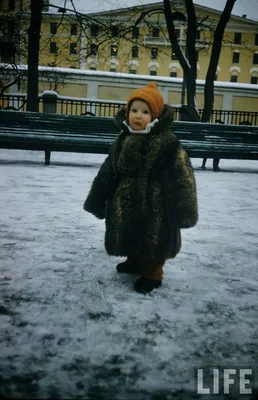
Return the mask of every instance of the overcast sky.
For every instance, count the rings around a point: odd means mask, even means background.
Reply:
[[[156,0],[95,0],[73,0],[75,6],[78,11],[89,12],[102,11],[110,9],[114,9],[118,8],[154,3],[158,1]],[[253,19],[258,19],[258,0],[237,0],[233,10],[233,14],[243,16],[241,15],[246,14],[248,18]],[[214,8],[221,10],[223,9],[226,2],[226,0],[195,0],[194,3],[209,7]],[[50,3],[58,5],[63,6],[65,1],[67,7],[72,9],[71,0],[50,0]]]

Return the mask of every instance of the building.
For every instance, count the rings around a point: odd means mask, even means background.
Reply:
[[[50,10],[46,0],[42,22],[39,65],[49,67],[41,69],[39,87],[40,92],[48,89],[55,90],[61,95],[69,95],[83,98],[88,97],[109,100],[125,100],[130,89],[143,81],[141,77],[155,77],[161,82],[164,77],[167,88],[162,88],[166,101],[172,104],[180,104],[183,72],[168,39],[164,15],[161,9],[162,1],[141,6],[90,14],[77,14],[58,8]],[[223,44],[217,70],[214,108],[219,109],[250,111],[255,112],[258,108],[258,103],[256,85],[258,81],[258,22],[242,17],[231,15],[223,40]],[[14,59],[17,64],[27,64],[27,36],[26,31],[29,25],[29,0],[2,0],[0,4],[0,62],[7,63]],[[211,8],[195,5],[199,28],[197,33],[196,48],[198,54],[197,101],[199,108],[203,108],[203,84],[209,63],[214,31],[221,13]],[[186,36],[186,27],[184,1],[174,0],[174,6],[176,35],[183,52],[185,52]],[[26,73],[22,78],[20,85],[14,85],[9,91],[26,93]],[[0,75],[0,80],[4,85],[12,75],[8,69],[6,78]],[[110,75],[99,74],[95,75],[95,71],[111,72]],[[142,15],[146,16],[137,24]],[[121,77],[120,73],[129,75]],[[86,75],[79,73],[85,71]],[[60,73],[60,68],[64,68]]]
[[[93,13],[85,15],[66,12],[58,7],[50,12],[46,0],[43,15],[39,64],[43,66],[63,67],[160,76],[183,77],[182,69],[169,42],[164,15],[161,2],[107,12]],[[217,71],[216,79],[221,81],[258,84],[258,22],[246,19],[245,15],[239,17],[232,15],[226,29],[223,40],[223,44]],[[27,53],[26,48],[26,32],[29,22],[29,0],[2,0],[0,5],[1,26],[5,28],[5,33],[1,39],[1,62],[9,62],[11,53],[16,51],[16,62],[20,64],[26,64]],[[198,25],[196,40],[198,79],[205,79],[210,57],[214,31],[221,13],[211,8],[195,5]],[[174,21],[178,40],[183,52],[185,51],[187,25],[185,19],[184,1],[178,0],[173,2],[174,7],[173,11],[178,15]],[[143,14],[147,14],[139,24],[135,24]],[[7,38],[12,35],[12,46]]]

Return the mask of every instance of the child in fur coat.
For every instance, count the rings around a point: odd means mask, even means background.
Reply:
[[[116,116],[116,123],[122,131],[110,148],[109,155],[105,160],[93,182],[89,193],[84,204],[84,209],[101,219],[105,219],[106,226],[105,239],[105,247],[108,254],[114,256],[125,256],[126,260],[116,266],[118,273],[137,273],[141,277],[134,283],[134,289],[138,292],[145,294],[162,285],[163,269],[166,260],[175,257],[181,246],[181,236],[180,229],[192,227],[197,223],[198,216],[195,178],[190,161],[179,140],[169,129],[173,119],[173,109],[165,104],[155,81],[144,87],[133,91],[128,99],[127,106],[119,111]]]

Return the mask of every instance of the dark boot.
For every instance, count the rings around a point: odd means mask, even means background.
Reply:
[[[140,269],[136,262],[129,262],[128,259],[127,260],[121,263],[120,263],[116,266],[117,272],[122,273],[127,273],[136,274],[140,272]]]
[[[147,278],[141,277],[136,282],[135,281],[134,288],[137,292],[145,294],[150,292],[154,289],[160,287],[162,284],[162,280],[155,280]]]

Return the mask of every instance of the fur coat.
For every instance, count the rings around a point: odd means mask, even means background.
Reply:
[[[168,258],[174,258],[181,248],[181,236],[180,229],[194,226],[197,222],[198,217],[196,187],[193,171],[190,161],[179,140],[169,129],[173,119],[173,109],[166,105],[163,114],[148,134],[130,133],[123,123],[125,119],[125,108],[121,109],[116,116],[116,124],[121,128],[121,132],[110,148],[109,154],[100,169],[92,184],[90,191],[84,203],[84,209],[101,219],[105,218],[106,225],[105,246],[107,253],[114,256],[128,256],[138,259],[153,260],[161,262]]]

